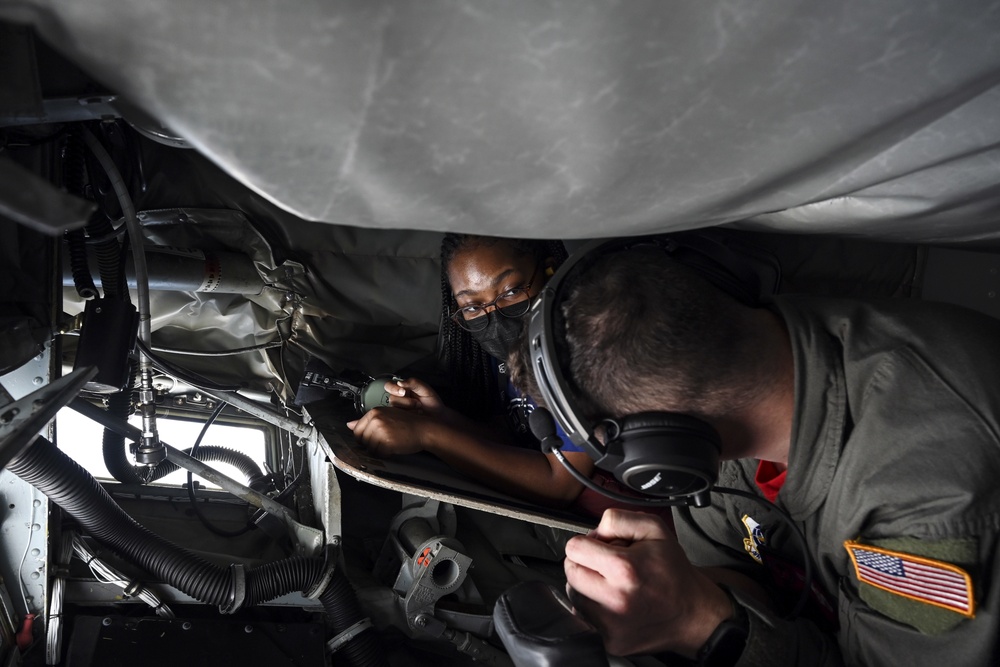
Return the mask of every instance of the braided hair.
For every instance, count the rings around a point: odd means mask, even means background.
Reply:
[[[442,304],[439,356],[448,376],[451,390],[448,394],[448,403],[457,410],[473,418],[485,418],[499,399],[499,391],[494,375],[493,360],[467,331],[456,325],[450,316],[457,310],[457,304],[453,296],[447,270],[451,262],[460,251],[503,243],[509,244],[516,255],[532,256],[538,263],[552,257],[558,267],[568,256],[562,241],[503,238],[467,234],[447,233],[441,242],[441,282]]]

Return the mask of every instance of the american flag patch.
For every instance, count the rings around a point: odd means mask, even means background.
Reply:
[[[844,544],[853,562],[858,580],[886,591],[920,602],[950,610],[970,618],[974,616],[973,586],[970,576],[962,569],[952,564],[845,540]]]

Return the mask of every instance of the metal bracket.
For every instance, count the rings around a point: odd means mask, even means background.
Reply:
[[[473,560],[451,547],[448,543],[461,547],[455,541],[448,538],[433,538],[419,546],[410,559],[402,565],[399,579],[412,578],[402,602],[403,610],[411,629],[425,629],[416,621],[419,616],[432,614],[435,605],[440,598],[457,590],[464,583]],[[401,582],[397,580],[397,587]]]
[[[244,564],[235,563],[230,565],[230,570],[232,586],[229,597],[224,605],[220,605],[219,610],[223,614],[233,614],[241,608],[246,597],[246,568]]]
[[[93,367],[84,367],[54,381],[17,401],[0,408],[0,468],[4,468],[11,461],[31,445],[48,422],[55,417],[56,413],[76,397],[87,382],[96,375],[97,369]]]

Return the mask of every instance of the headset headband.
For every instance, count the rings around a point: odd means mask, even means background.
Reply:
[[[556,342],[556,319],[558,304],[562,302],[563,290],[567,275],[571,274],[584,258],[590,258],[595,250],[607,242],[597,241],[588,244],[568,258],[541,291],[532,307],[528,324],[530,356],[532,366],[541,396],[570,440],[576,445],[584,449],[596,461],[604,456],[603,449],[593,436],[593,431],[580,418],[581,411],[568,389],[569,383],[563,373]]]

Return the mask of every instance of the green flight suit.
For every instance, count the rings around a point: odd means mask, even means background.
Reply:
[[[795,363],[795,413],[786,481],[776,501],[800,526],[816,567],[814,583],[825,590],[840,629],[827,629],[807,619],[786,620],[742,594],[736,598],[749,612],[751,633],[739,665],[1000,665],[1000,564],[997,546],[1000,515],[1000,321],[961,308],[915,301],[864,302],[796,296],[776,297],[774,309],[787,323]],[[754,525],[764,549],[800,564],[804,561],[793,533],[774,513],[747,499],[713,493],[711,509],[675,509],[678,537],[695,565],[729,567],[766,583],[768,567],[755,561]],[[860,582],[844,542],[852,540],[959,566],[971,576],[976,608],[973,618]],[[761,494],[754,482],[758,460],[724,461],[718,484]]]

